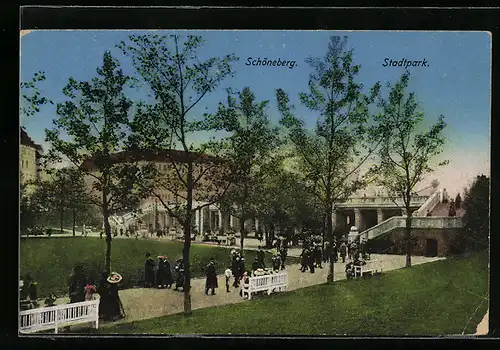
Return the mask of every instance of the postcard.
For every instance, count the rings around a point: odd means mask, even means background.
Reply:
[[[89,336],[132,334],[161,335],[197,334],[204,335],[451,336],[479,335],[488,333],[491,69],[491,36],[490,32],[275,30],[29,30],[20,32],[20,199],[19,332],[20,336],[69,335]]]

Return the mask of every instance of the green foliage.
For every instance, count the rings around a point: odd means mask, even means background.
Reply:
[[[218,151],[216,143],[210,142],[197,146],[189,140],[189,136],[196,132],[209,130],[204,123],[204,118],[190,116],[190,111],[208,94],[218,88],[221,82],[234,73],[231,64],[238,59],[233,55],[210,58],[202,62],[196,54],[204,42],[200,36],[188,36],[184,38],[174,35],[169,36],[147,35],[130,35],[128,42],[121,42],[118,46],[126,56],[131,57],[133,65],[144,83],[153,93],[155,101],[152,105],[140,103],[132,124],[133,133],[128,143],[128,148],[166,156],[168,163],[163,171],[152,168],[146,177],[150,180],[150,190],[167,209],[183,225],[189,222],[192,214],[197,208],[192,207],[192,199],[211,203],[216,202],[228,187],[228,182],[224,179],[220,160],[214,157],[206,157],[205,153],[210,152],[215,155]],[[167,203],[166,199],[158,194],[154,189],[168,190],[176,200]],[[184,150],[183,156],[178,156],[177,149]]]
[[[98,333],[173,334],[283,334],[373,336],[418,336],[427,335],[474,334],[488,307],[488,255],[483,253],[464,258],[454,259],[419,265],[413,268],[388,272],[377,278],[338,282],[305,288],[285,293],[275,294],[248,302],[194,310],[192,317],[187,318],[180,314],[100,328]]]
[[[373,152],[379,141],[368,107],[374,100],[380,88],[378,82],[365,97],[361,92],[363,86],[355,80],[361,66],[353,64],[353,51],[346,49],[347,39],[335,36],[330,38],[325,58],[310,58],[305,61],[312,67],[308,85],[310,91],[299,95],[302,104],[319,116],[313,133],[306,128],[304,121],[293,114],[293,108],[286,93],[282,89],[277,90],[278,108],[282,116],[280,123],[287,129],[290,142],[293,146],[300,170],[304,175],[305,185],[322,205],[323,217],[327,219],[328,236],[331,237],[333,229],[331,215],[335,203],[343,201],[365,185],[365,179],[360,173],[360,167]]]
[[[226,171],[229,175],[231,185],[225,195],[223,204],[225,211],[239,218],[242,222],[257,214],[258,208],[265,200],[262,196],[262,187],[267,178],[271,176],[274,169],[279,166],[280,160],[275,151],[280,144],[279,132],[278,128],[272,126],[266,112],[268,101],[257,102],[254,93],[247,87],[237,94],[232,91],[228,91],[227,104],[220,103],[217,113],[212,115],[206,114],[205,125],[211,129],[228,131],[231,135],[217,143],[220,149],[219,157],[223,159]]]
[[[21,104],[20,111],[22,117],[32,116],[39,112],[42,105],[49,104],[53,104],[53,101],[46,97],[42,96],[38,88],[38,83],[44,81],[46,78],[44,71],[40,71],[35,73],[31,80],[25,82],[21,82],[20,87],[22,96],[20,103]]]
[[[490,229],[489,225],[490,219],[490,178],[484,175],[478,175],[474,180],[470,188],[466,190],[463,205],[465,212],[463,219],[464,223],[464,229],[458,237],[457,247],[457,253],[461,253],[466,251],[483,250],[489,248],[489,241]]]
[[[70,78],[63,91],[68,100],[57,104],[57,118],[53,121],[54,129],[50,130],[46,129],[46,141],[52,145],[45,159],[46,163],[57,163],[61,161],[70,161],[82,175],[92,179],[92,193],[88,193],[90,201],[102,210],[107,238],[107,250],[110,251],[111,243],[111,235],[108,217],[114,213],[135,208],[147,194],[139,184],[142,177],[141,168],[134,159],[118,162],[115,154],[124,149],[126,137],[130,131],[129,113],[132,103],[124,94],[123,89],[130,83],[130,78],[124,75],[117,60],[113,58],[109,52],[105,52],[102,66],[97,69],[97,76],[88,81],[80,81]],[[94,167],[85,166],[84,162],[93,162]],[[106,261],[107,268],[110,263],[108,254]]]
[[[374,166],[371,170],[374,182],[386,188],[389,194],[395,197],[402,197],[405,204],[405,208],[409,209],[410,202],[416,185],[423,180],[426,175],[433,171],[432,162],[434,157],[440,154],[445,141],[443,131],[446,126],[443,115],[439,117],[436,123],[432,125],[425,132],[417,132],[417,128],[424,118],[424,114],[419,108],[415,94],[406,92],[410,79],[409,73],[404,73],[396,84],[390,87],[388,99],[378,96],[378,107],[382,110],[375,118],[379,122],[377,131],[382,137],[382,142],[378,152],[380,164]],[[447,165],[446,160],[435,165],[440,166]]]

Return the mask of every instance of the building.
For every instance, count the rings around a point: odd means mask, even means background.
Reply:
[[[27,187],[27,192],[32,194],[36,182],[40,181],[40,161],[42,153],[42,147],[34,142],[23,128],[20,128],[20,147],[19,151],[20,169],[20,179],[23,184],[29,184]]]
[[[404,206],[401,198],[392,198],[379,189],[373,189],[371,193],[366,190],[335,206],[332,216],[333,226],[348,232],[354,225],[361,236],[368,240],[383,239],[391,242],[391,252],[404,253],[404,230],[406,223],[406,213],[402,210]],[[415,237],[414,254],[418,255],[443,256],[448,254],[454,238],[462,226],[461,217],[448,217],[443,207],[448,205],[446,190],[430,187],[413,194],[411,203],[413,235]],[[157,193],[161,199],[152,196],[142,202],[140,217],[134,212],[114,214],[109,220],[115,230],[126,230],[130,225],[134,225],[140,220],[144,224],[144,228],[175,230],[179,232],[182,228],[178,221],[170,215],[166,207],[172,208],[181,201],[186,194],[181,192],[177,198],[168,189],[159,189]],[[203,183],[194,191],[193,208],[200,208],[194,212],[192,225],[199,234],[216,231],[224,233],[230,228],[234,228],[238,231],[239,225],[238,218],[224,212],[215,204],[209,204],[206,188],[213,188],[215,184]],[[149,154],[133,152],[120,152],[115,155],[116,162],[135,161],[140,163],[154,162],[158,170],[165,172],[172,169],[172,163],[178,164],[176,171],[181,171],[186,155],[183,151],[172,151],[167,154]],[[224,170],[214,165],[217,159],[208,155],[193,154],[196,166],[195,177],[212,165],[217,173]],[[256,231],[261,226],[257,217],[244,222],[248,231]],[[95,160],[87,160],[81,166],[89,169],[97,169]],[[213,177],[218,177],[216,172]]]

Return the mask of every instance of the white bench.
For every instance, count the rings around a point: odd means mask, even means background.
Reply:
[[[368,274],[381,273],[382,271],[382,266],[375,260],[367,260],[365,265],[358,266],[354,265],[354,277],[357,278],[364,276],[362,275]]]
[[[53,329],[58,333],[59,328],[84,323],[95,322],[95,328],[98,329],[99,319],[99,299],[95,300],[54,306],[21,311],[19,329],[21,333],[31,333],[46,330]]]
[[[263,291],[267,291],[269,296],[274,290],[282,291],[286,290],[288,282],[288,276],[286,271],[283,271],[275,274],[266,275],[262,276],[249,277],[249,283],[247,284],[242,281],[241,284],[241,288],[242,296],[247,295],[250,301],[252,293]]]

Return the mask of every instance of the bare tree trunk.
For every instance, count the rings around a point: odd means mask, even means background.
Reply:
[[[412,218],[412,214],[408,207],[407,209],[406,224],[405,232],[406,252],[406,267],[411,267],[412,242],[411,232]]]
[[[187,188],[187,203],[185,221],[183,226],[184,230],[184,241],[183,256],[185,271],[185,277],[183,289],[184,299],[184,315],[191,315],[192,311],[191,297],[190,293],[191,283],[190,250],[191,240],[191,224],[192,212],[193,190],[193,166],[192,161],[188,161]],[[189,159],[189,153],[188,156]]]
[[[64,232],[64,209],[61,209],[60,214],[60,231],[62,235]]]
[[[242,214],[240,220],[239,219],[240,233],[240,245],[241,253],[243,254],[244,249],[244,245],[245,227],[245,219],[244,221],[245,216],[242,209]]]
[[[332,205],[328,205],[326,211],[325,216],[326,214],[326,221],[327,225],[326,229],[326,233],[328,240],[330,243],[330,247],[332,247],[333,239],[333,226],[332,217],[331,213]],[[329,272],[327,278],[327,283],[330,283],[334,281],[334,260],[332,254],[329,254]]]
[[[73,236],[75,236],[75,232],[76,220],[76,208],[73,208],[73,217],[72,230]]]
[[[111,243],[112,239],[111,228],[109,221],[109,212],[107,198],[107,193],[108,191],[106,183],[103,187],[103,191],[102,202],[103,206],[102,211],[103,215],[104,227],[106,238],[106,244],[105,265],[105,269],[109,274],[111,271],[111,267],[110,263],[111,259]]]

